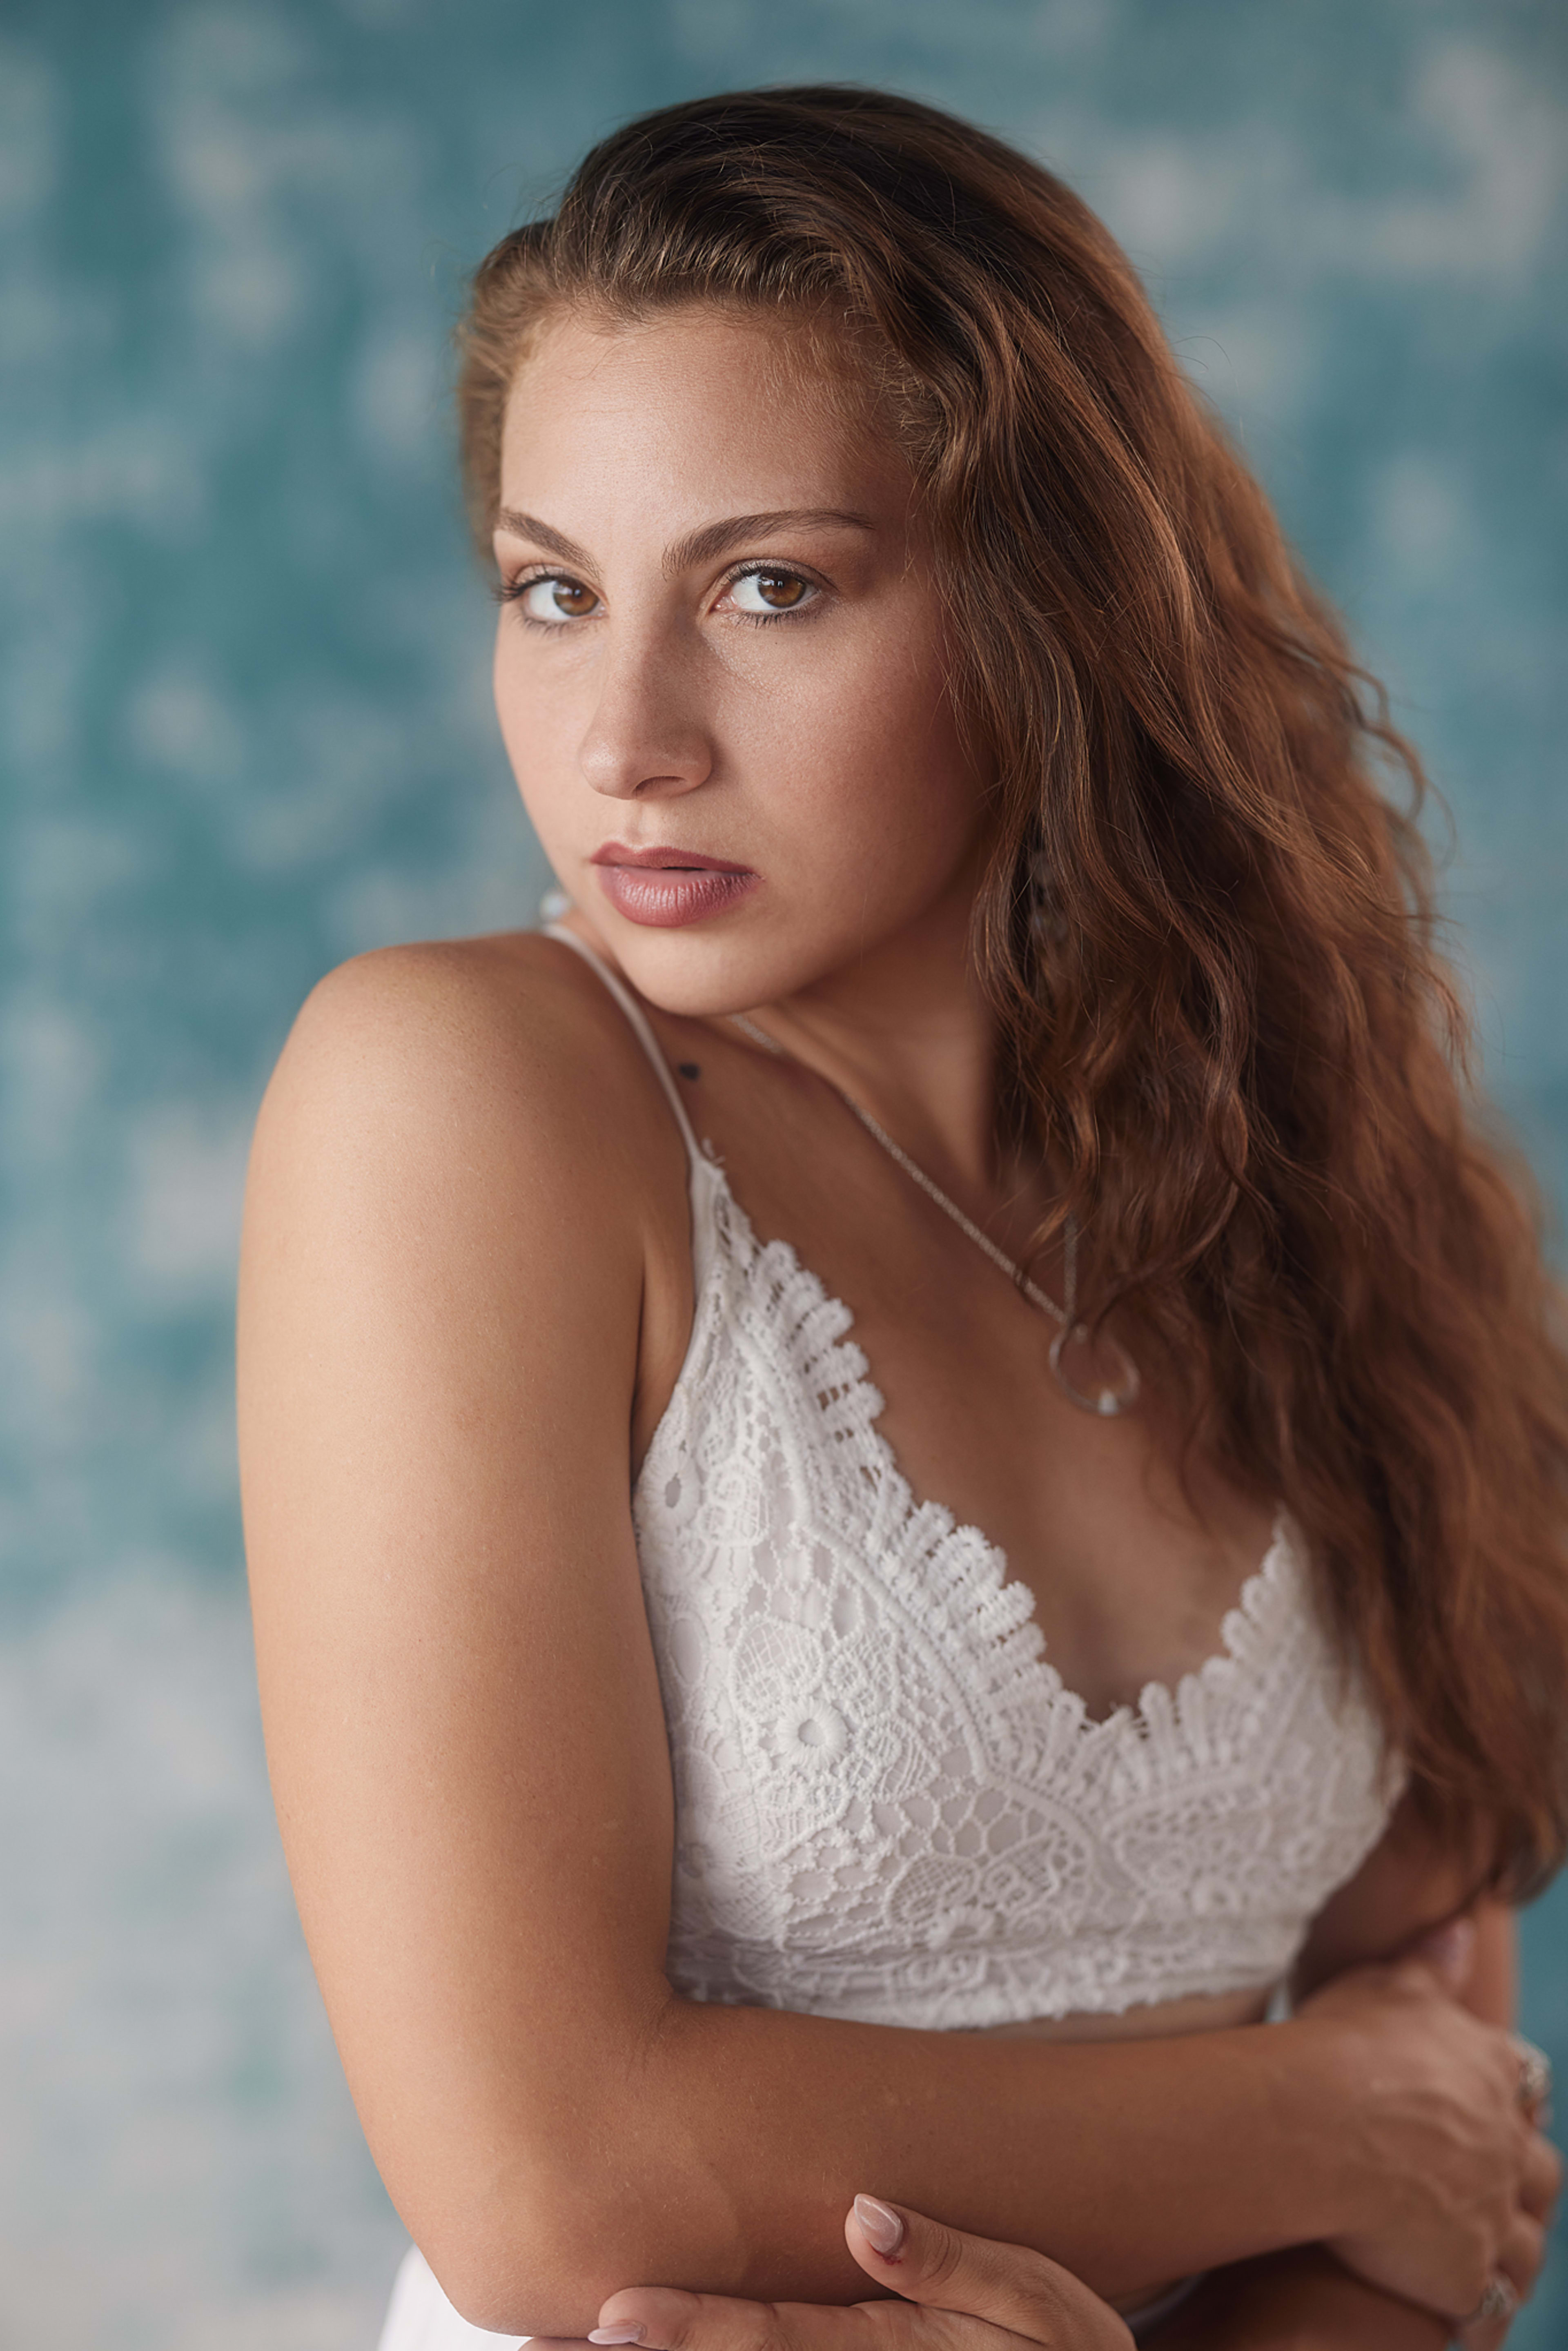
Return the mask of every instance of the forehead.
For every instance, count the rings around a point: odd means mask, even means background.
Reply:
[[[840,505],[904,509],[911,481],[900,452],[870,421],[869,402],[848,350],[835,351],[806,326],[754,312],[694,305],[629,322],[568,309],[543,321],[508,396],[502,445],[502,501],[543,515],[539,499],[552,493],[600,506],[633,496],[642,501],[698,501],[705,510],[740,511]]]

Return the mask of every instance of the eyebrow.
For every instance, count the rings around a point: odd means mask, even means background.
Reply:
[[[662,569],[669,579],[697,564],[716,559],[738,542],[792,530],[837,527],[871,532],[875,527],[871,517],[855,511],[824,508],[771,510],[733,517],[706,525],[672,544],[664,552]],[[541,520],[520,511],[504,507],[497,514],[497,527],[570,563],[591,570],[593,561],[584,549]]]

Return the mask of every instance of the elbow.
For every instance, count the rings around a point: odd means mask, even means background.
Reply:
[[[467,2324],[497,2335],[581,2338],[597,2322],[597,2309],[614,2283],[604,2282],[615,2265],[615,2230],[604,2229],[597,2249],[570,2201],[562,2210],[557,2198],[534,2196],[484,2211],[449,2216],[444,2225],[420,2241],[427,2262],[448,2301]],[[627,2276],[618,2283],[641,2283]]]
[[[599,2302],[591,2302],[579,2280],[566,2271],[553,2277],[532,2268],[525,2274],[522,2263],[462,2258],[455,2268],[451,2260],[435,2260],[427,2255],[427,2262],[451,2308],[471,2327],[507,2342],[539,2335],[580,2339],[596,2325]]]
[[[679,2179],[639,2180],[621,2174],[532,2186],[528,2195],[498,2200],[483,2213],[454,2219],[421,2248],[448,2302],[473,2326],[505,2336],[583,2337],[597,2323],[599,2308],[612,2293],[631,2285],[675,2284],[708,2291],[735,2275],[741,2263],[729,2216],[712,2215],[706,2226]]]

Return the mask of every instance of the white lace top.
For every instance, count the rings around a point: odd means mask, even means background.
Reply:
[[[688,1354],[633,1489],[635,1534],[672,1748],[677,1830],[667,1972],[681,1994],[913,2027],[976,2027],[1276,1986],[1287,1971],[1311,1918],[1379,1839],[1403,1780],[1364,1695],[1337,1662],[1316,1616],[1298,1540],[1285,1517],[1204,1667],[1096,1723],[1046,1659],[1030,1594],[982,1532],[913,1496],[876,1425],[883,1403],[848,1332],[852,1318],[781,1241],[759,1245],[718,1164],[701,1150],[641,1008],[596,957],[590,956],[634,1024],[668,1094],[690,1151],[695,1308]]]

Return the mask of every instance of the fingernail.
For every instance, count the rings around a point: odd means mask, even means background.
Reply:
[[[873,2197],[857,2193],[853,2205],[854,2215],[862,2233],[873,2250],[888,2261],[896,2258],[904,2238],[905,2227],[902,2216],[894,2210]]]
[[[1426,1938],[1419,1948],[1421,1954],[1441,1973],[1456,1983],[1462,1983],[1468,1977],[1475,1946],[1476,1929],[1472,1920],[1462,1917],[1451,1920]]]
[[[590,2333],[586,2340],[597,2346],[623,2346],[642,2343],[645,2330],[641,2325],[596,2328]]]

